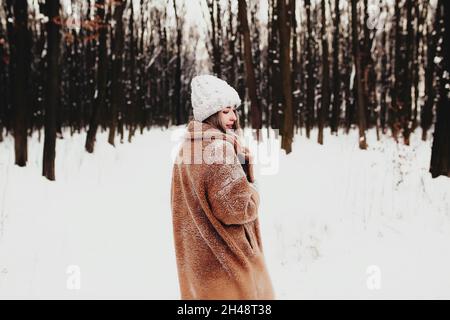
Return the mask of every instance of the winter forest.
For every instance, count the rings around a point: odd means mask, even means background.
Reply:
[[[280,129],[282,148],[290,153],[294,132],[301,130],[309,139],[312,128],[318,127],[317,143],[324,144],[324,130],[348,132],[355,125],[359,131],[359,148],[367,149],[366,130],[375,128],[377,136],[388,135],[400,143],[409,144],[411,132],[420,129],[423,140],[432,139],[431,128],[435,125],[433,150],[430,170],[433,176],[450,174],[448,107],[448,40],[444,25],[448,22],[448,4],[444,1],[368,1],[308,1],[249,1],[199,0],[197,12],[187,15],[190,2],[178,0],[90,1],[12,1],[4,1],[0,9],[0,73],[1,92],[0,109],[0,142],[5,134],[13,134],[15,142],[15,163],[21,167],[27,164],[28,136],[35,130],[44,136],[43,175],[51,180],[55,179],[54,165],[56,138],[63,138],[62,128],[70,128],[70,133],[87,131],[85,146],[86,152],[94,152],[97,131],[108,131],[108,142],[114,146],[117,139],[131,141],[136,132],[153,127],[187,123],[190,111],[189,90],[190,79],[198,72],[208,70],[231,83],[246,100],[241,123],[254,129],[268,127]]]
[[[239,115],[241,125],[257,139],[256,148],[270,138],[269,130],[277,130],[280,153],[278,173],[260,177],[263,235],[276,291],[281,298],[362,297],[374,298],[427,297],[450,298],[450,91],[450,1],[442,0],[0,0],[0,297],[123,297],[178,298],[171,234],[169,199],[171,136],[173,130],[185,127],[191,118],[190,83],[195,74],[214,74],[236,88],[243,102]],[[366,267],[375,264],[383,276],[383,290],[366,289]],[[66,276],[83,273],[82,290],[66,287]],[[412,290],[407,278],[419,279]],[[344,275],[339,279],[329,276],[337,271]],[[363,285],[354,277],[362,271]],[[168,282],[154,274],[167,274]],[[158,251],[160,262],[152,261]],[[117,282],[108,282],[112,274]]]

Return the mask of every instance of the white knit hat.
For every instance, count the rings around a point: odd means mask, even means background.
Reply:
[[[227,82],[211,75],[201,75],[193,78],[191,82],[191,100],[193,108],[194,119],[200,122],[226,107],[233,106],[237,108],[241,105],[241,100],[236,90],[230,86]]]

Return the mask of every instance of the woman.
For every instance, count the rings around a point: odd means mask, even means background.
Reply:
[[[237,92],[224,81],[212,76],[204,75],[193,78],[191,85],[191,97],[193,108],[194,119],[189,122],[186,135],[173,168],[171,191],[171,203],[173,222],[174,239],[180,288],[182,299],[274,299],[274,294],[270,278],[265,264],[258,219],[259,194],[254,185],[252,159],[247,148],[242,148],[237,134],[232,131],[240,129],[235,109],[241,102]],[[245,173],[240,159],[247,160]]]

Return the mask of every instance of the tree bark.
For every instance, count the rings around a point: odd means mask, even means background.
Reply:
[[[335,16],[334,26],[333,43],[333,97],[332,112],[330,124],[332,134],[333,133],[337,133],[339,124],[339,120],[341,100],[340,92],[341,88],[340,72],[339,67],[340,46],[339,35],[340,21],[340,17],[339,0],[335,0],[335,8],[334,12]]]
[[[427,43],[427,54],[425,72],[425,91],[424,104],[421,111],[421,117],[422,139],[424,141],[426,140],[428,131],[431,128],[433,120],[433,110],[435,102],[435,90],[434,86],[435,72],[435,65],[434,60],[436,55],[436,51],[438,38],[438,32],[433,33],[433,30],[438,30],[440,25],[439,21],[440,17],[439,11],[440,10],[436,9],[433,26],[431,30],[428,30]]]
[[[305,0],[306,13],[307,23],[306,46],[306,71],[307,75],[306,86],[306,110],[305,114],[306,136],[308,139],[310,136],[310,132],[314,124],[315,91],[314,84],[314,68],[312,52],[313,40],[311,20],[311,5],[310,0]]]
[[[220,44],[220,38],[221,34],[219,29],[220,19],[217,19],[218,17],[220,18],[220,6],[217,0],[208,0],[207,4],[209,11],[211,23],[211,39],[213,58],[212,60],[213,64],[213,71],[216,76],[221,77],[222,73],[221,62],[222,58]]]
[[[326,11],[325,0],[321,0],[322,29],[322,67],[323,65],[322,74],[322,86],[321,84],[322,91],[321,110],[320,108],[319,120],[318,143],[323,145],[324,141],[323,133],[325,124],[325,120],[327,116],[329,111],[330,101],[330,92],[329,85],[330,87],[329,78],[329,58],[328,41],[326,29]]]
[[[404,105],[402,111],[403,136],[405,145],[409,145],[410,137],[412,126],[412,75],[412,66],[413,66],[412,62],[413,58],[412,51],[412,46],[414,41],[413,26],[413,19],[412,15],[413,5],[412,0],[406,0],[407,20],[407,39],[406,43],[405,70],[405,77],[403,94],[404,98]]]
[[[351,0],[352,12],[352,34],[353,52],[355,67],[355,75],[354,88],[356,89],[357,105],[357,112],[359,132],[359,145],[360,149],[367,149],[367,145],[365,133],[366,125],[366,121],[364,99],[362,83],[361,64],[361,58],[358,32],[357,11],[357,4],[356,0]]]
[[[28,26],[28,5],[26,0],[17,1],[7,0],[8,16],[14,20],[14,26],[10,21],[8,24],[8,32],[10,44],[10,82],[12,86],[13,128],[15,153],[15,164],[21,167],[26,166],[28,158],[28,148],[27,131],[29,126],[28,107],[28,93],[30,68],[31,64],[30,59],[30,40],[31,35]]]
[[[85,147],[86,151],[93,154],[97,131],[99,123],[99,113],[105,108],[107,84],[107,55],[106,38],[107,32],[105,16],[105,0],[96,0],[97,13],[99,26],[99,45],[98,54],[97,77],[97,87],[96,94],[89,123],[89,129],[87,135]]]
[[[255,71],[253,62],[252,45],[250,37],[250,33],[248,21],[246,0],[238,0],[238,12],[240,24],[240,29],[243,37],[244,43],[244,54],[245,74],[246,84],[250,100],[251,106],[250,110],[251,124],[253,129],[261,129],[262,123],[262,115],[259,104],[257,92],[256,83]]]
[[[174,79],[175,83],[173,96],[176,115],[176,125],[181,125],[184,121],[183,113],[181,106],[181,80],[182,75],[181,64],[182,37],[183,32],[182,28],[181,19],[178,14],[177,1],[173,0],[174,11],[175,15],[176,27],[176,56],[175,75]]]
[[[430,172],[433,178],[437,177],[441,175],[450,177],[450,78],[449,80],[450,69],[450,5],[448,1],[438,0],[437,6],[437,10],[443,9],[443,13],[444,25],[445,30],[443,36],[442,55],[443,57],[441,78],[439,84],[439,97],[437,105],[436,119],[431,159]]]
[[[46,11],[48,17],[47,28],[47,68],[46,91],[45,118],[45,133],[43,159],[43,168],[42,175],[51,181],[55,180],[56,135],[57,125],[57,110],[59,103],[59,74],[58,70],[60,50],[60,25],[55,22],[59,15],[60,5],[59,0],[46,0]]]
[[[118,119],[118,110],[123,108],[122,104],[124,100],[123,71],[122,73],[123,63],[124,39],[123,14],[126,4],[126,0],[116,0],[114,3],[114,10],[113,19],[115,22],[115,29],[113,53],[112,64],[112,75],[111,79],[112,83],[112,92],[111,109],[108,142],[113,146],[115,146],[115,138]]]
[[[277,9],[278,7],[280,43],[281,69],[283,89],[284,113],[282,136],[282,147],[288,155],[292,150],[293,134],[293,122],[292,79],[290,53],[291,53],[290,44],[290,34],[291,30],[288,15],[286,0],[278,0]]]
[[[3,131],[5,127],[6,118],[5,116],[5,112],[7,108],[8,103],[7,96],[7,77],[6,73],[7,65],[7,52],[5,48],[5,42],[6,35],[3,29],[3,25],[4,24],[0,23],[0,142],[4,141],[3,140]]]

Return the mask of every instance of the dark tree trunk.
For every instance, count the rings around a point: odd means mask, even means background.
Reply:
[[[176,54],[175,75],[174,80],[175,82],[173,98],[176,115],[176,120],[175,124],[178,125],[184,123],[184,116],[181,104],[181,87],[182,75],[181,64],[182,38],[183,31],[182,29],[181,18],[179,17],[177,5],[175,0],[173,0],[173,4],[174,8],[176,24]]]
[[[232,1],[228,0],[229,21],[227,33],[228,47],[230,57],[229,58],[229,63],[228,67],[227,78],[229,82],[233,87],[237,87],[236,76],[237,66],[236,43],[237,34],[236,33],[233,21],[232,6]]]
[[[8,58],[7,51],[5,47],[6,42],[5,40],[6,36],[6,32],[3,28],[3,24],[0,22],[0,142],[4,141],[3,140],[3,131],[5,127],[6,117],[6,110],[8,105],[7,92],[7,62]]]
[[[281,146],[286,152],[287,155],[292,151],[293,133],[293,117],[292,94],[292,81],[290,53],[291,53],[290,44],[290,35],[291,31],[289,17],[286,2],[286,0],[278,0],[277,4],[279,20],[280,48],[282,81],[283,87],[284,114]]]
[[[93,105],[92,111],[89,123],[89,129],[87,135],[85,147],[86,151],[93,154],[96,139],[96,135],[99,123],[99,116],[101,111],[105,108],[107,85],[107,53],[106,40],[107,32],[105,16],[105,0],[96,0],[97,14],[100,21],[99,32],[98,64],[97,67],[97,90]]]
[[[322,97],[319,116],[318,133],[318,143],[322,145],[324,141],[323,134],[325,123],[325,119],[327,118],[329,111],[330,102],[329,63],[329,58],[328,41],[326,29],[326,13],[325,0],[321,0],[322,30],[322,67],[323,65],[322,74]]]
[[[213,64],[213,71],[216,76],[221,77],[222,71],[221,65],[222,55],[222,50],[220,44],[221,31],[219,27],[220,21],[220,17],[221,13],[220,10],[220,6],[217,0],[208,0],[207,4],[209,11],[211,23],[211,39],[213,58],[212,60]]]
[[[239,0],[238,3],[239,8],[238,10],[239,14],[240,28],[242,35],[244,43],[244,56],[245,72],[246,84],[251,105],[250,113],[251,121],[252,128],[257,129],[261,129],[262,123],[262,115],[258,99],[256,84],[256,80],[253,60],[252,47],[250,36],[250,32],[249,27],[247,13],[247,5],[245,0]]]
[[[405,73],[404,90],[402,90],[404,93],[404,106],[402,109],[402,120],[404,144],[409,145],[410,137],[412,126],[412,66],[413,66],[412,62],[413,58],[412,51],[412,45],[414,41],[413,26],[413,19],[412,15],[413,5],[412,0],[406,0],[407,20],[407,34],[406,49],[405,64]]]
[[[137,77],[137,73],[138,65],[141,61],[142,54],[139,51],[139,46],[138,42],[139,38],[139,32],[137,32],[137,36],[136,38],[135,19],[134,8],[131,4],[130,9],[131,9],[129,22],[130,38],[130,44],[129,53],[131,60],[129,68],[130,70],[129,75],[130,79],[129,81],[130,85],[129,92],[129,102],[122,101],[121,105],[126,107],[127,116],[128,130],[128,142],[131,143],[133,137],[135,132],[136,122],[137,120],[136,115],[138,111],[138,108],[142,106],[142,100],[144,97],[140,95],[141,87],[140,82],[140,78]]]
[[[314,68],[312,51],[313,41],[312,29],[311,20],[311,5],[310,0],[305,0],[306,14],[307,23],[306,46],[306,78],[307,76],[306,85],[306,108],[305,113],[306,137],[309,138],[310,136],[310,132],[314,124],[315,91],[314,84]]]
[[[351,84],[352,78],[351,80],[352,69],[354,64],[352,61],[352,40],[351,42],[352,27],[349,22],[346,26],[346,34],[344,51],[343,56],[343,67],[344,65],[343,81],[345,97],[345,131],[347,135],[355,121],[355,110],[356,98],[352,92]],[[347,6],[347,16],[351,16],[351,6]]]
[[[339,0],[335,0],[335,8],[334,12],[335,16],[334,26],[333,43],[333,99],[331,120],[330,122],[331,132],[335,133],[338,131],[341,100],[340,92],[341,88],[340,71],[339,66],[340,46],[339,35],[340,21],[340,17]]]
[[[113,147],[115,144],[115,138],[118,119],[118,110],[123,108],[122,104],[124,95],[123,76],[123,71],[122,73],[123,63],[124,37],[123,17],[123,13],[126,6],[126,0],[119,0],[114,2],[114,10],[113,19],[115,23],[114,47],[112,49],[113,53],[112,64],[112,75],[111,79],[112,83],[112,92],[111,109],[108,141]]]
[[[293,101],[293,117],[294,129],[297,124],[298,126],[300,110],[299,106],[300,102],[300,77],[298,55],[298,42],[297,23],[296,4],[296,0],[291,0],[290,3],[291,27],[292,47],[292,65],[291,69],[292,71],[292,79]]]
[[[402,32],[401,15],[400,2],[396,0],[395,5],[395,50],[394,73],[394,77],[395,81],[394,86],[392,92],[392,106],[390,116],[389,114],[390,119],[392,134],[395,140],[398,141],[398,136],[401,128],[401,124],[399,116],[401,105],[401,98],[400,93],[402,86],[402,66],[403,62],[401,50],[402,46]]]
[[[366,120],[364,100],[363,89],[362,85],[361,62],[360,46],[359,44],[357,14],[357,4],[356,0],[351,0],[352,12],[352,33],[353,53],[355,64],[355,75],[354,88],[356,89],[357,105],[357,113],[359,132],[359,145],[360,149],[367,149],[367,145],[365,133],[366,125]]]
[[[450,72],[450,3],[447,1],[438,0],[437,6],[437,10],[443,9],[443,15],[438,15],[443,17],[445,30],[443,36],[442,54],[443,58],[441,76],[439,83],[439,96],[437,104],[436,120],[432,148],[430,171],[433,178],[437,177],[441,175],[450,177],[450,80],[448,76]]]
[[[277,12],[277,0],[270,0],[271,16],[269,34],[269,51],[268,55],[269,65],[268,71],[270,71],[270,75],[268,76],[270,84],[270,95],[267,100],[270,101],[270,124],[273,129],[280,129],[281,125],[281,119],[280,110],[282,103],[282,85],[280,65],[280,47],[278,33],[279,35],[278,26],[278,22],[279,18]]]
[[[46,91],[45,118],[45,134],[43,158],[43,169],[42,174],[49,180],[55,180],[56,135],[57,125],[57,110],[59,103],[59,83],[58,70],[60,50],[60,25],[54,22],[59,15],[60,4],[58,0],[46,0],[46,12],[49,19],[47,23],[47,68]]]
[[[28,95],[30,67],[30,47],[31,35],[28,28],[28,8],[27,1],[23,0],[19,1],[8,0],[7,3],[8,16],[14,21],[14,25],[8,21],[8,33],[10,45],[10,68],[9,72],[12,89],[13,131],[14,135],[15,155],[15,164],[22,167],[26,165],[28,157],[28,150],[27,131],[29,126],[28,107]]]
[[[387,93],[389,84],[388,63],[387,37],[387,32],[383,32],[381,38],[381,45],[380,51],[381,67],[380,71],[381,73],[380,80],[381,78],[380,93],[380,107],[379,120],[382,133],[386,133],[387,109],[388,111],[387,100]]]

